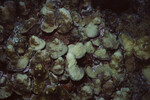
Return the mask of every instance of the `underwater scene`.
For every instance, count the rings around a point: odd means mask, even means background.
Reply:
[[[0,100],[150,100],[150,0],[0,0]]]

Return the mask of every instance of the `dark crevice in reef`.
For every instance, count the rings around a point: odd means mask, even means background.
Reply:
[[[131,7],[131,0],[92,0],[92,6],[95,8],[99,7],[99,8],[103,10],[108,9],[116,13],[121,13],[127,10]]]

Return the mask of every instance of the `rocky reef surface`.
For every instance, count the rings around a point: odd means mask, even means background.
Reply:
[[[0,100],[150,100],[150,10],[150,1],[146,0],[0,0]]]

